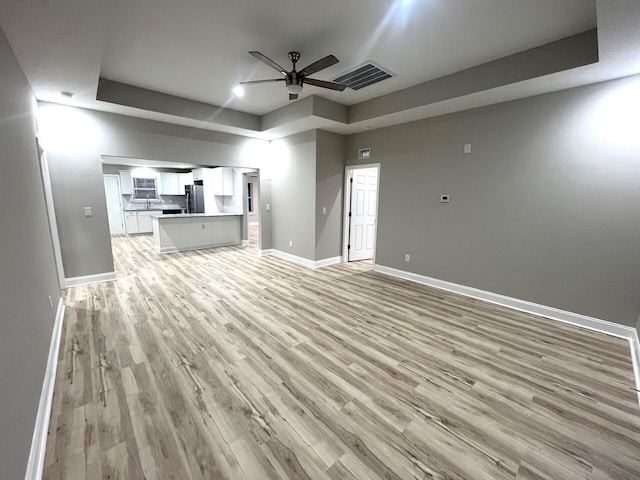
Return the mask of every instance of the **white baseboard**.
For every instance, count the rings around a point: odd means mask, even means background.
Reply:
[[[342,263],[342,256],[338,256],[334,257],[328,258],[322,260],[316,261],[315,262],[314,268],[320,268],[340,263]]]
[[[260,256],[275,256],[282,259],[311,268],[315,269],[324,267],[342,262],[342,257],[338,256],[317,261],[312,260],[302,257],[297,256],[274,249],[270,249],[268,250],[262,250],[259,252]]]
[[[635,380],[635,388],[637,392],[638,396],[639,404],[640,402],[640,341],[636,330],[629,339],[632,359],[634,376]]]
[[[83,276],[67,278],[65,280],[65,287],[63,288],[68,288],[83,285],[98,283],[116,280],[117,277],[116,272],[105,272],[105,273]]]
[[[51,410],[56,376],[61,335],[64,317],[65,306],[62,298],[60,298],[55,319],[45,375],[41,394],[27,467],[25,480],[38,480],[42,479]]]
[[[635,382],[635,388],[638,392],[638,400],[640,406],[640,344],[637,331],[634,327],[630,327],[592,317],[506,296],[413,273],[381,265],[375,264],[374,271],[466,296],[479,299],[487,302],[504,306],[520,311],[537,315],[554,320],[622,338],[628,339],[630,346]]]

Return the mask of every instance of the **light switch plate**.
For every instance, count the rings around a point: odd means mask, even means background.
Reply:
[[[87,217],[91,217],[92,215],[92,207],[84,207],[84,216]]]

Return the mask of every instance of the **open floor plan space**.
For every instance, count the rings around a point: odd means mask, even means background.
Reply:
[[[229,247],[161,255],[153,251],[150,237],[114,237],[113,242],[117,281],[71,288],[65,294],[66,309],[45,463],[45,479],[478,479],[637,479],[640,471],[640,417],[628,341],[376,273],[369,262],[348,263],[314,270],[271,257],[259,257],[255,248]]]

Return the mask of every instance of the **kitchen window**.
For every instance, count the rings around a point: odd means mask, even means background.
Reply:
[[[134,201],[144,201],[159,200],[158,196],[157,183],[156,178],[150,177],[151,178],[135,177],[133,179],[133,195]]]

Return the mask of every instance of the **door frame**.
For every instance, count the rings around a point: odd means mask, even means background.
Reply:
[[[120,215],[122,228],[123,232],[122,235],[127,235],[126,227],[124,217],[124,212],[122,202],[122,191],[120,181],[120,174],[103,174],[103,189],[104,187],[104,177],[116,177],[117,183],[118,192],[120,201]],[[106,189],[105,191],[105,203],[106,201]],[[112,236],[111,231],[109,236]],[[108,212],[108,206],[107,208],[107,214]],[[108,214],[107,216],[107,222],[108,220]],[[110,226],[109,229],[110,231]]]
[[[66,289],[66,279],[64,269],[63,260],[55,210],[50,174],[46,152],[40,144],[39,138],[36,135],[36,146],[39,158],[39,165],[49,226],[49,230],[52,243],[52,247],[59,285],[61,290]]]
[[[373,262],[375,264],[377,244],[377,230],[378,222],[379,200],[380,173],[380,163],[373,163],[369,164],[350,165],[345,167],[343,213],[343,235],[342,258],[343,263],[348,262],[349,228],[349,217],[351,190],[351,179],[355,170],[373,168],[377,169],[376,199],[374,237]]]

